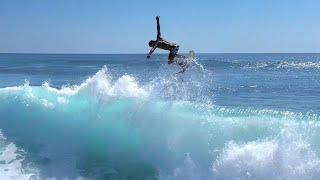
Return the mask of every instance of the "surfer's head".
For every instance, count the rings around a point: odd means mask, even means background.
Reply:
[[[153,47],[156,43],[156,41],[152,40],[150,41],[149,42],[149,47]]]

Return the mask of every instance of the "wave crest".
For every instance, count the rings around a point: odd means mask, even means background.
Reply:
[[[65,86],[60,89],[50,87],[49,83],[43,83],[43,87],[47,88],[49,91],[54,92],[60,95],[74,95],[83,92],[87,92],[96,94],[100,94],[108,96],[125,97],[147,97],[148,93],[141,87],[140,87],[138,83],[134,77],[128,75],[124,75],[115,81],[113,83],[111,75],[108,72],[107,66],[105,66],[100,70],[93,76],[87,79],[79,85],[68,87]]]

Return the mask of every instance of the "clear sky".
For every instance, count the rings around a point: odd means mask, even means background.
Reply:
[[[320,52],[320,0],[199,0],[195,1],[181,0],[160,0],[156,1],[150,0],[0,0],[0,52],[53,53],[146,53],[149,49],[147,44],[150,39],[156,38],[156,27],[155,16],[160,15],[161,28],[163,37],[179,44],[182,51],[194,50],[198,52],[228,53],[251,52]]]

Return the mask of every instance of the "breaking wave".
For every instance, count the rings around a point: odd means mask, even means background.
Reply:
[[[134,77],[127,74],[115,80],[105,67],[79,85],[55,88],[46,83],[41,86],[30,86],[27,82],[23,86],[0,88],[0,125],[3,135],[0,139],[1,145],[0,166],[1,176],[19,179],[39,178],[74,179],[78,178],[99,179],[241,179],[317,179],[320,174],[320,142],[320,125],[318,115],[269,110],[259,110],[247,108],[229,108],[214,105],[210,100],[206,81],[210,79],[208,74],[196,75],[196,73],[186,74],[188,81],[179,76],[172,76],[160,71],[161,76],[149,82],[142,84]]]

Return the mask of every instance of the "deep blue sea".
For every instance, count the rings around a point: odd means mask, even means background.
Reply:
[[[142,54],[112,55],[59,54],[0,54],[0,179],[165,179],[169,180],[180,179],[235,179],[239,180],[260,179],[298,179],[315,180],[320,178],[320,54],[198,54],[195,62],[185,73],[175,74],[180,70],[178,66],[166,64],[167,54],[154,55],[150,61]]]

